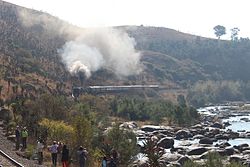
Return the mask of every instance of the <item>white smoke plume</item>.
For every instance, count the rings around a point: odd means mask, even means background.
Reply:
[[[42,27],[45,31],[48,35],[48,33],[52,34],[52,36],[56,34],[61,35],[68,39],[71,39],[75,37],[81,33],[84,30],[76,26],[74,26],[68,23],[50,15],[49,14],[37,11],[24,8],[19,8],[18,11],[18,16],[23,26],[28,27],[36,26],[37,25],[42,26]]]
[[[126,76],[138,74],[142,70],[142,66],[140,62],[140,53],[135,50],[135,40],[128,36],[129,35],[121,30],[110,28],[102,28],[84,29],[74,26],[63,21],[48,14],[40,12],[27,9],[20,9],[18,12],[20,19],[24,27],[30,27],[38,25],[42,27],[45,31],[45,35],[53,38],[54,35],[60,35],[69,40],[59,51],[63,61],[66,65],[71,74],[76,74],[80,71],[85,73],[86,77],[90,77],[92,72],[94,72],[102,68],[110,70],[114,72],[118,76]]]
[[[134,47],[135,43],[134,39],[128,36],[128,34],[120,30],[115,29],[111,28],[96,28],[87,30],[78,37],[73,41],[67,42],[60,51],[61,56],[69,71],[73,74],[75,74],[80,71],[84,72],[86,75],[86,77],[90,77],[91,72],[94,72],[102,68],[110,70],[114,72],[118,76],[126,76],[138,74],[142,70],[140,60],[140,53],[136,51]]]

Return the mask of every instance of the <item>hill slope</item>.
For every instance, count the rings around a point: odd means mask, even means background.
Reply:
[[[115,75],[111,71],[103,69],[96,71],[90,79],[83,78],[85,82],[81,83],[81,76],[71,76],[63,64],[57,51],[69,40],[74,38],[79,34],[76,32],[84,32],[85,30],[71,25],[59,19],[48,14],[17,6],[0,0],[0,87],[4,98],[11,97],[12,94],[21,93],[30,96],[45,92],[69,94],[72,85],[79,85],[83,84],[87,85],[128,84],[152,84],[156,83],[173,87],[186,86],[201,80],[239,80],[248,81],[250,77],[246,72],[250,70],[250,43],[248,39],[243,39],[236,41],[221,41],[190,35],[166,28],[137,26],[129,26],[115,27],[126,31],[131,37],[135,38],[137,50],[141,51],[142,55],[141,60],[144,65],[144,71],[138,75],[120,78]]]

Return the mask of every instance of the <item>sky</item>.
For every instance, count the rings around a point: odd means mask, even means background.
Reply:
[[[213,27],[219,25],[226,27],[227,33],[222,39],[230,39],[230,29],[236,27],[240,28],[239,37],[250,37],[250,24],[249,20],[250,12],[250,0],[4,0],[21,6],[22,6],[46,12],[58,17],[61,19],[78,26],[85,27],[115,26],[124,25],[136,25],[153,26],[171,28],[180,31],[202,36],[215,38]]]

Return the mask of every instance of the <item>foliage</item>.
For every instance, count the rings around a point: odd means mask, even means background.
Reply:
[[[91,149],[91,145],[93,137],[93,129],[90,121],[83,116],[77,116],[72,119],[72,124],[74,131],[74,135],[75,146],[81,146],[85,147],[90,150]]]
[[[65,143],[72,144],[72,138],[74,135],[74,130],[72,126],[65,123],[66,122],[61,121],[57,121],[51,120],[44,118],[39,123],[41,129],[40,129],[41,131],[45,130],[48,135],[49,142],[50,141],[61,141]]]
[[[241,99],[247,99],[249,98],[248,93],[248,91],[243,91],[249,89],[248,84],[242,83],[244,82],[232,81],[213,81],[207,80],[209,81],[199,82],[197,83],[189,89],[187,97],[188,101],[195,106],[204,106],[205,104],[212,103],[218,103],[226,101],[237,101]]]
[[[218,153],[212,153],[210,152],[209,151],[207,160],[204,166],[207,167],[214,167],[223,166],[223,164],[222,159]]]
[[[226,167],[247,167],[247,165],[244,165],[240,163],[234,162],[230,162],[230,164],[227,164]]]
[[[157,142],[158,141],[153,138],[149,138],[151,137],[147,138],[143,144],[144,145],[143,149],[143,153],[145,154],[148,159],[148,165],[151,167],[159,167],[164,166],[164,164],[161,160],[162,157],[164,153],[164,149],[160,147],[158,147]]]
[[[184,97],[185,96],[179,96],[179,105],[175,105],[172,103],[168,101],[158,100],[154,100],[148,101],[144,99],[136,98],[126,98],[116,99],[115,98],[113,102],[111,102],[112,106],[111,105],[112,112],[114,115],[132,120],[139,120],[141,121],[150,120],[157,124],[161,123],[164,119],[165,118],[172,121],[173,123],[182,124],[190,124],[194,122],[198,117],[197,111],[193,108],[186,106],[186,101]]]
[[[185,162],[183,167],[245,167],[247,166],[243,165],[240,163],[233,162],[229,164],[224,164],[223,161],[223,157],[222,157],[217,153],[209,153],[206,160],[204,164],[203,163],[201,164],[193,161],[189,161]]]
[[[231,29],[231,40],[233,41],[237,41],[238,39],[238,32],[241,30],[239,28],[235,27]]]
[[[226,28],[224,26],[218,25],[213,28],[215,32],[215,34],[218,38],[219,40],[221,36],[226,34]]]
[[[135,134],[131,131],[120,128],[119,127],[117,123],[112,129],[108,131],[107,135],[107,139],[108,143],[112,148],[113,149],[117,151],[119,155],[119,159],[122,164],[128,164],[134,155],[136,155],[138,150],[137,149],[137,144],[136,146],[137,140]]]
[[[65,97],[61,96],[54,96],[50,94],[43,94],[35,101],[31,101],[33,100],[26,101],[25,105],[30,109],[30,112],[37,113],[37,117],[38,116],[41,118],[45,117],[46,118],[51,119],[62,120],[66,117],[67,113],[67,109],[69,101],[67,101]]]
[[[184,163],[183,167],[201,167],[203,166],[193,161],[188,161]]]

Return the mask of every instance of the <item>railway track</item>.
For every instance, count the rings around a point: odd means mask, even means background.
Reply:
[[[15,160],[3,151],[1,149],[0,152],[0,167],[24,167],[24,166]]]

